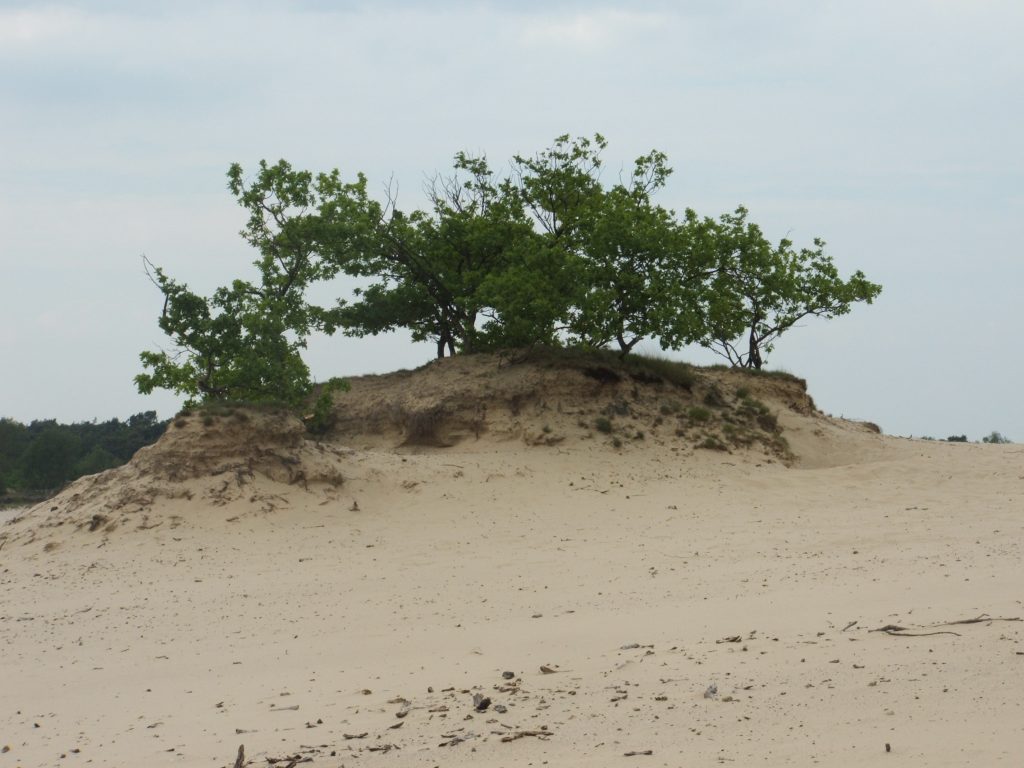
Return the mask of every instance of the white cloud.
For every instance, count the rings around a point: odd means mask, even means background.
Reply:
[[[519,35],[522,42],[528,45],[552,45],[588,49],[597,49],[623,40],[637,33],[657,29],[664,19],[660,14],[645,12],[630,12],[607,9],[600,9],[592,11],[564,14],[545,12],[511,18],[520,24]]]
[[[48,7],[41,9],[0,9],[0,46],[17,46],[26,47],[62,39],[72,36],[76,28],[82,23],[84,16],[75,10],[59,7]]]

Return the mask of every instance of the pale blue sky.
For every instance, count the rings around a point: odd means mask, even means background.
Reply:
[[[814,321],[784,337],[769,362],[804,376],[823,410],[878,421],[888,433],[981,436],[995,428],[1024,441],[1024,412],[1017,395],[1024,371],[1018,338],[1022,267],[1024,92],[1024,3],[983,0],[708,2],[340,3],[308,2],[0,3],[0,414],[17,418],[102,419],[154,408],[167,417],[179,404],[172,395],[138,396],[132,383],[139,351],[164,343],[156,324],[161,299],[142,274],[140,253],[204,291],[245,271],[252,256],[236,234],[243,218],[224,187],[227,165],[285,158],[297,166],[367,173],[375,190],[394,174],[404,207],[419,206],[422,175],[445,168],[455,150],[485,151],[497,166],[514,153],[540,150],[557,134],[601,132],[609,138],[609,173],[654,147],[666,151],[676,172],[661,202],[716,215],[744,203],[772,237],[789,236],[801,245],[821,235],[844,273],[860,268],[886,289],[877,304],[828,323]],[[397,337],[315,339],[308,358],[317,377],[410,367],[431,359],[432,349]]]

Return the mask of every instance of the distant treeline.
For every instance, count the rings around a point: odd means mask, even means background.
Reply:
[[[0,419],[0,496],[8,494],[16,498],[32,498],[42,496],[81,476],[96,473],[126,463],[138,449],[156,441],[166,429],[167,421],[158,421],[156,411],[147,411],[130,417],[124,422],[114,418],[108,421],[61,424],[54,420],[35,420],[26,425],[9,418]]]
[[[1013,441],[998,431],[992,431],[989,435],[982,437],[980,442],[988,444],[1009,444]],[[964,433],[963,435],[952,435],[944,439],[947,442],[952,442],[965,443],[969,442],[967,437]],[[925,436],[920,439],[927,440],[935,440],[935,438],[929,436]]]

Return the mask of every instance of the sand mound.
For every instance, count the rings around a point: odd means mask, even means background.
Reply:
[[[338,394],[332,438],[355,445],[390,448],[420,446],[478,449],[481,444],[557,445],[596,440],[618,449],[667,446],[686,452],[698,448],[726,451],[752,449],[764,455],[789,461],[794,459],[778,421],[780,411],[811,417],[818,414],[802,380],[789,376],[772,376],[694,367],[657,360],[619,359],[614,355],[535,352],[515,355],[477,355],[437,360],[417,370],[351,379],[351,391]]]
[[[554,447],[579,454],[587,461],[613,460],[624,452],[666,456],[669,464],[717,455],[735,460],[821,467],[870,460],[888,449],[885,439],[862,424],[828,419],[817,411],[803,381],[795,377],[719,369],[702,369],[660,360],[626,358],[607,354],[534,351],[528,353],[475,355],[437,360],[417,370],[351,379],[351,391],[336,394],[332,428],[323,437],[310,436],[299,419],[287,412],[264,409],[218,408],[178,417],[158,443],[143,449],[124,467],[79,479],[54,498],[39,505],[4,529],[5,539],[30,541],[64,526],[93,533],[180,526],[181,512],[168,516],[156,508],[157,499],[195,501],[197,509],[245,500],[251,509],[269,511],[279,507],[290,489],[338,488],[355,460],[353,448],[383,467],[404,453],[441,450],[447,453],[537,450]],[[381,481],[399,489],[415,482],[410,465],[396,464],[397,471],[375,469]]]
[[[197,506],[222,506],[244,497],[257,508],[272,509],[276,485],[295,486],[307,489],[314,485],[339,486],[343,483],[342,464],[345,450],[309,439],[300,420],[289,413],[250,409],[226,409],[217,413],[209,412],[179,416],[156,444],[140,449],[127,465],[76,480],[55,497],[32,508],[24,516],[25,526],[18,527],[22,519],[12,520],[4,535],[13,540],[24,539],[33,540],[50,529],[70,526],[78,530],[108,533],[120,529],[149,529],[166,523],[175,528],[182,522],[179,514],[166,520],[153,508],[158,499],[195,501]]]

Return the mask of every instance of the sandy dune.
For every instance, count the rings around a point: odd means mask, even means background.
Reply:
[[[615,449],[600,435],[568,435],[578,416],[536,422],[567,438],[547,445],[528,429],[463,440],[448,448],[396,448],[358,436],[318,444],[292,439],[215,468],[198,459],[187,473],[159,445],[100,482],[92,478],[0,529],[0,747],[3,766],[233,766],[240,743],[250,764],[349,766],[860,765],[1020,765],[1024,748],[1024,621],[1024,516],[1024,447],[931,443],[885,438],[852,424],[793,409],[782,397],[763,392],[798,458],[792,467],[759,450],[710,451],[681,448],[657,430]],[[202,426],[194,416],[174,439],[201,447]],[[873,631],[888,625],[904,627],[908,637]]]

